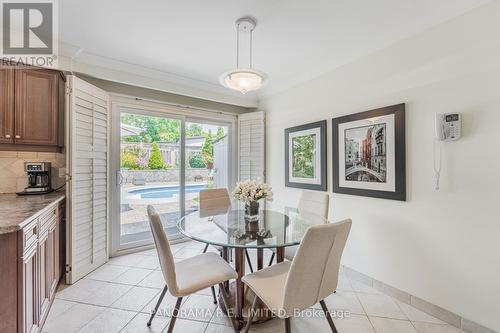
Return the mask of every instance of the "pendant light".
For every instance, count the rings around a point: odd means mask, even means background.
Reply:
[[[220,83],[226,87],[240,92],[243,94],[260,89],[265,82],[266,78],[265,74],[252,68],[252,43],[253,31],[256,25],[256,21],[250,17],[242,17],[236,21],[237,38],[236,59],[236,69],[230,71],[223,74],[220,78]],[[250,53],[249,58],[249,67],[240,68],[240,58],[239,60],[240,52],[239,47],[240,37],[240,33],[249,33],[249,49]]]

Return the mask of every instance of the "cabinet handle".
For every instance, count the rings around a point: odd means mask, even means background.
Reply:
[[[6,134],[5,137],[6,138],[8,139],[12,137],[11,136],[10,134]]]
[[[16,140],[17,139],[20,139],[22,137],[19,135],[15,135]]]

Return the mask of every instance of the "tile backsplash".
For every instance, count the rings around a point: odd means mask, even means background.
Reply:
[[[27,184],[27,177],[24,171],[24,162],[50,162],[52,167],[52,187],[56,188],[64,184],[65,180],[64,174],[59,178],[59,169],[65,169],[66,165],[66,158],[65,154],[56,153],[32,152],[0,151],[0,193],[14,193],[23,190]]]

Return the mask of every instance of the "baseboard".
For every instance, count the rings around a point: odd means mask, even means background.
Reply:
[[[445,309],[417,297],[408,293],[377,280],[346,266],[342,266],[344,272],[350,279],[358,281],[380,291],[385,294],[389,295],[402,302],[410,305],[428,314],[468,333],[499,333]]]

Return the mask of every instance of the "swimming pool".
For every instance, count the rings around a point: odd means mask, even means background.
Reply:
[[[127,192],[131,194],[140,195],[141,200],[142,199],[168,198],[178,196],[180,191],[180,187],[175,185],[171,186],[150,187],[133,190]],[[201,190],[207,188],[207,184],[202,184],[200,185],[186,185],[186,193],[197,193]]]

